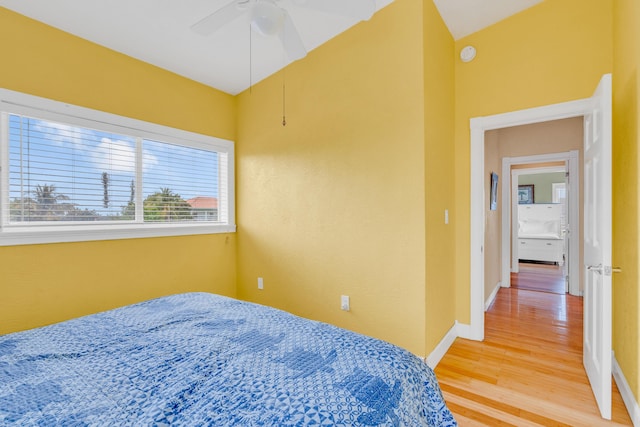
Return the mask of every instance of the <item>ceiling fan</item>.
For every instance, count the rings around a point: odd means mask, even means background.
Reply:
[[[266,36],[279,36],[284,50],[291,62],[306,57],[307,51],[287,9],[282,4],[287,0],[234,0],[225,6],[194,24],[190,27],[195,33],[205,36],[211,35],[230,22],[248,12],[252,30]],[[376,9],[375,0],[293,0],[289,2],[299,7],[336,15],[344,16],[357,19],[358,21],[367,20],[373,15]]]

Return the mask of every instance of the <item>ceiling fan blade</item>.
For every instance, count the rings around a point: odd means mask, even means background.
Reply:
[[[211,35],[228,23],[237,18],[245,12],[247,8],[243,8],[238,2],[234,0],[234,1],[211,14],[191,26],[191,30],[200,35],[205,36]]]
[[[283,46],[284,50],[290,60],[295,61],[306,56],[307,52],[298,32],[289,14],[286,10],[282,9],[284,14],[284,24],[282,30],[278,33]]]
[[[332,14],[355,18],[359,20],[368,20],[372,17],[376,10],[376,5],[375,0],[295,0],[296,4],[302,7]]]

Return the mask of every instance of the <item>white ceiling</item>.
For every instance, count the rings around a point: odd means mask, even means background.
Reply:
[[[433,0],[454,39],[457,40],[487,27],[537,4],[544,0]]]
[[[251,59],[248,14],[231,22],[207,38],[196,34],[189,27],[229,3],[231,0],[0,0],[1,6],[114,50],[160,67],[231,94],[236,94],[283,68],[288,62],[278,38],[266,38],[255,33],[251,37]],[[463,37],[538,3],[543,0],[433,0],[455,39]],[[294,0],[279,0],[279,4],[288,10],[299,32],[306,49],[310,51],[356,24],[354,19],[317,12],[297,7]],[[394,0],[376,0],[377,11],[389,4]]]

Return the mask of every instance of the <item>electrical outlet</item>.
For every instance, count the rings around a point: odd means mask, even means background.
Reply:
[[[348,311],[350,311],[350,300],[349,296],[343,295],[341,297],[341,310]]]
[[[258,277],[257,282],[258,280],[258,288],[259,290],[263,290],[264,288],[264,284],[263,279],[262,277]]]
[[[444,214],[444,222],[445,224],[449,224],[449,213],[448,209],[445,209]]]

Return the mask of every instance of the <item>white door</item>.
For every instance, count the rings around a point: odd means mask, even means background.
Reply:
[[[611,419],[611,358],[612,300],[611,235],[612,231],[611,192],[611,74],[603,76],[593,98],[592,111],[585,116],[585,136],[584,159],[585,166],[584,247],[585,277],[584,302],[584,335],[583,362],[602,417],[606,419]]]

